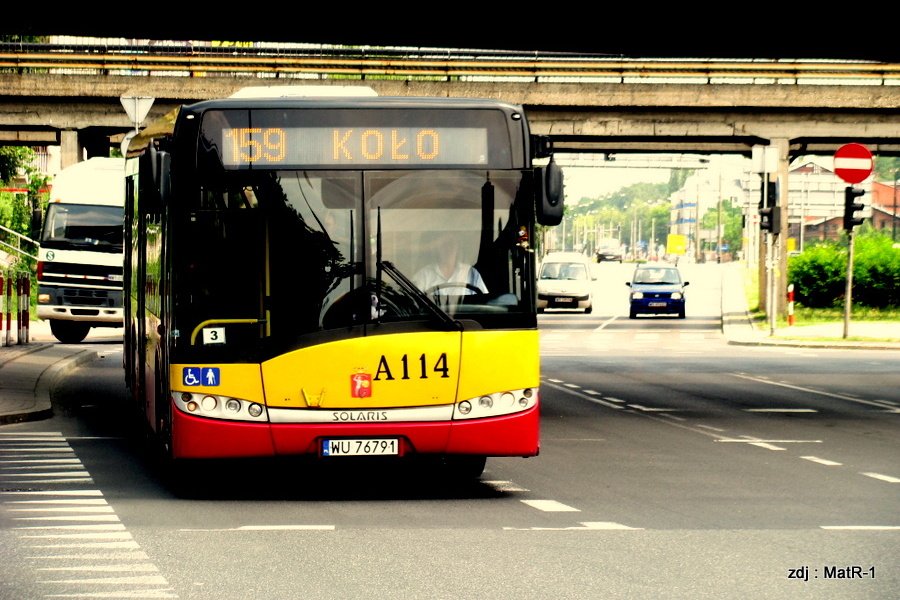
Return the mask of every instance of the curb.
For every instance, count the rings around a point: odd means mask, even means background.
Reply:
[[[54,416],[51,397],[51,391],[61,377],[78,367],[99,358],[100,354],[97,350],[82,350],[47,367],[39,376],[32,391],[35,399],[35,410],[8,414],[0,415],[0,425],[19,423],[47,419]],[[50,344],[35,344],[33,348],[4,357],[0,361],[0,366],[22,356],[44,349]]]

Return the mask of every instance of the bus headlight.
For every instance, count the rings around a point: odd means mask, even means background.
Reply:
[[[464,400],[458,403],[455,408],[454,419],[466,419],[487,418],[511,414],[524,411],[537,405],[538,399],[538,388],[526,388],[519,390],[514,390],[485,394],[476,398]]]
[[[173,391],[172,397],[176,406],[180,410],[197,416],[215,419],[221,419],[264,422],[268,421],[268,415],[264,405],[260,403],[231,397],[208,394],[201,397],[188,392]]]

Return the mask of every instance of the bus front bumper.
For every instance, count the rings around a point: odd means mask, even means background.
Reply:
[[[173,405],[173,454],[175,458],[226,458],[307,455],[319,455],[323,439],[396,438],[400,441],[400,454],[465,454],[491,456],[535,456],[539,449],[539,404],[521,412],[492,418],[438,422],[392,423],[289,424],[281,423],[251,423],[210,419],[186,414]]]

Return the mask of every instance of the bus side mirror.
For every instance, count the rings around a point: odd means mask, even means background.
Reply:
[[[139,203],[139,210],[146,214],[161,214],[169,196],[170,190],[170,175],[171,157],[168,152],[158,150],[151,146],[145,150],[138,160],[140,161],[140,172],[150,176],[140,178]]]
[[[163,151],[157,152],[157,171],[156,175],[160,204],[164,208],[168,203],[170,194],[171,184],[170,180],[171,172],[171,156],[169,152]]]
[[[563,171],[552,159],[546,167],[536,169],[538,187],[537,208],[537,220],[540,225],[555,226],[561,222],[564,210]]]

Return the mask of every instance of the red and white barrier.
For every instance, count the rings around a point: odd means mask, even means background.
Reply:
[[[7,276],[0,275],[0,300],[4,306],[0,313],[0,336],[4,336],[0,341],[0,345],[7,346],[12,345],[13,298],[15,297],[17,328],[17,344],[27,344],[30,336],[30,274],[26,272],[9,273]],[[15,279],[15,296],[13,293]],[[5,329],[5,336],[2,335]]]
[[[794,327],[794,284],[789,284],[788,289],[787,297],[788,303],[788,323],[789,327]]]

